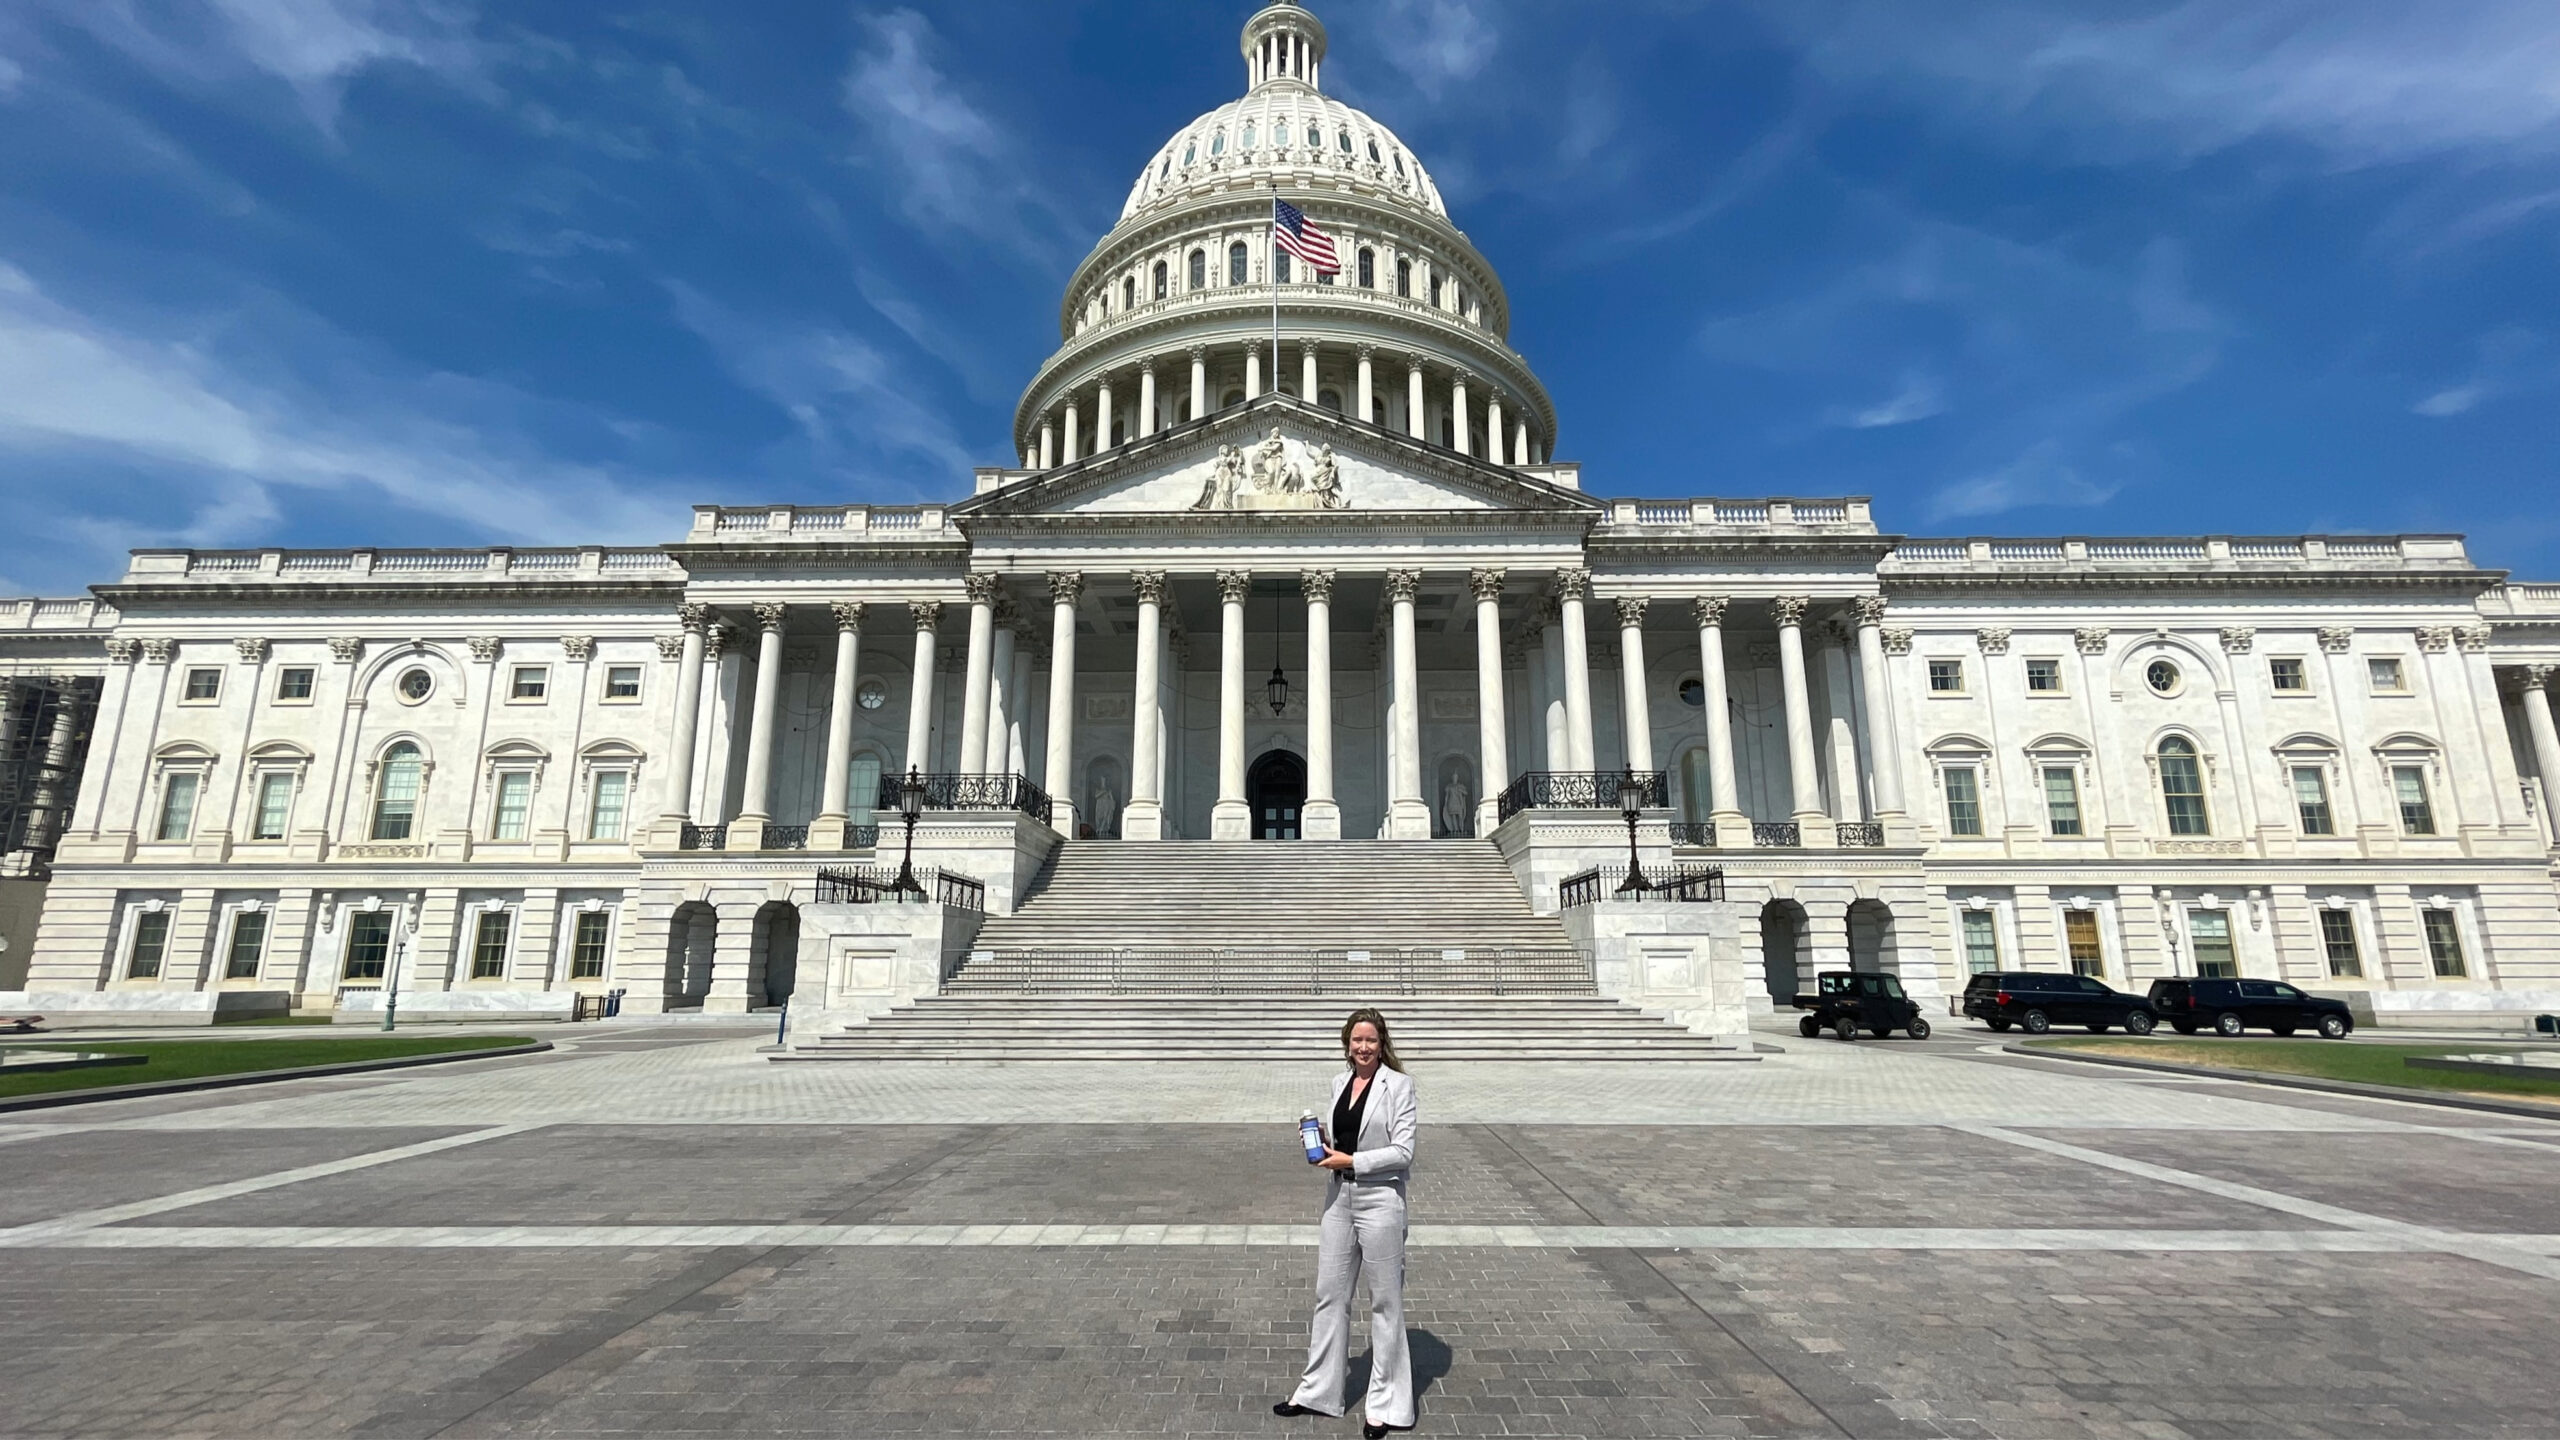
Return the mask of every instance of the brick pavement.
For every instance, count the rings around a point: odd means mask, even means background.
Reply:
[[[741,1038],[649,1037],[521,1066],[226,1095],[179,1107],[116,1101],[1,1127],[0,1233],[0,1431],[34,1435],[1344,1434],[1348,1424],[1279,1423],[1266,1412],[1298,1365],[1311,1289],[1313,1180],[1291,1155],[1286,1123],[1325,1076],[1296,1066],[765,1066]],[[1425,1113],[1409,1303],[1426,1434],[2132,1436],[2552,1434],[2541,1387],[2560,1295],[2538,1272],[2560,1254],[2560,1125],[2234,1085],[2067,1073],[1954,1045],[1789,1046],[1755,1067],[1459,1066],[1420,1076]]]

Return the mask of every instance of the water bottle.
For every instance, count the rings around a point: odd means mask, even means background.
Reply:
[[[1311,1164],[1322,1162],[1326,1152],[1318,1117],[1312,1112],[1303,1112],[1299,1124],[1300,1132],[1307,1161]]]

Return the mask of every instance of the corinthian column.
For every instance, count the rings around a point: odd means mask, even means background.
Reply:
[[[1335,575],[1330,569],[1301,571],[1301,588],[1306,600],[1307,643],[1306,674],[1308,689],[1308,792],[1301,814],[1301,836],[1310,840],[1341,838],[1341,816],[1335,793],[1333,741],[1333,695],[1330,656],[1330,601]]]
[[[1386,579],[1386,594],[1392,606],[1392,663],[1397,695],[1394,711],[1395,751],[1389,810],[1389,837],[1429,840],[1431,833],[1429,809],[1422,796],[1421,766],[1418,733],[1419,699],[1414,606],[1421,575],[1420,570],[1389,570]]]
[[[1504,576],[1500,569],[1475,569],[1471,575],[1471,588],[1476,601],[1476,642],[1479,688],[1479,793],[1476,818],[1476,835],[1489,837],[1498,822],[1499,798],[1509,781],[1500,605]]]
[[[1310,405],[1317,404],[1318,368],[1318,344],[1312,340],[1302,340],[1300,344],[1301,354],[1301,377],[1300,398]]]
[[[1621,630],[1622,717],[1627,768],[1638,773],[1648,773],[1655,769],[1650,728],[1649,699],[1642,629],[1649,602],[1645,597],[1620,597],[1616,602]]]
[[[1097,389],[1093,446],[1094,452],[1098,454],[1112,447],[1114,440],[1114,417],[1112,388],[1109,376],[1105,375],[1101,380]]]
[[[1801,625],[1811,602],[1808,598],[1792,597],[1772,601],[1778,632],[1789,766],[1795,821],[1808,841],[1818,837],[1831,820],[1822,808],[1817,757],[1815,751]]]
[[[824,829],[828,841],[840,841],[840,828],[847,819],[852,735],[856,706],[860,628],[865,608],[863,602],[835,602],[830,606],[837,628],[836,660],[828,722],[823,789],[819,812],[813,823],[813,831]],[[813,846],[822,837],[812,834]]]
[[[1218,791],[1212,814],[1212,840],[1251,839],[1252,815],[1245,798],[1244,671],[1244,603],[1250,587],[1250,573],[1241,569],[1217,572],[1222,611]]]
[[[1461,455],[1470,454],[1470,416],[1467,381],[1470,373],[1461,369],[1453,375],[1450,400],[1451,412],[1451,448]]]
[[[1189,349],[1191,396],[1190,418],[1195,421],[1209,414],[1209,406],[1206,370],[1206,347],[1194,346]]]
[[[782,678],[785,605],[779,602],[757,602],[752,607],[760,627],[759,652],[744,778],[743,811],[732,824],[726,849],[761,849],[762,827],[770,820],[772,759],[774,744],[774,724]]]
[[[709,616],[708,606],[687,602],[677,610],[682,628],[682,644],[678,666],[674,724],[667,784],[661,812],[662,820],[680,824],[689,819],[698,740],[705,634]]]
[[[1491,391],[1486,400],[1486,459],[1499,465],[1504,462],[1506,453],[1504,429],[1504,413],[1498,391]]]
[[[906,744],[902,762],[905,768],[923,772],[931,769],[930,740],[936,699],[938,622],[943,603],[930,601],[909,603],[915,626]]]
[[[1140,389],[1137,434],[1142,438],[1153,434],[1156,428],[1157,396],[1155,362],[1151,359],[1142,363],[1140,369]]]
[[[1165,588],[1164,573],[1140,572],[1132,576],[1138,600],[1129,800],[1122,813],[1122,837],[1128,840],[1157,840],[1163,838],[1159,759],[1159,691],[1161,680],[1161,609]]]
[[[2549,842],[2560,842],[2560,798],[2560,728],[2556,728],[2549,696],[2549,685],[2560,667],[2537,665],[2525,667],[2521,673],[2523,684],[2520,696],[2536,758],[2536,767],[2543,787],[2543,825]]]
[[[1852,601],[1862,685],[1866,695],[1865,714],[1869,732],[1867,736],[1879,819],[1904,815],[1899,745],[1881,638],[1881,624],[1887,604],[1882,596],[1862,596]]]
[[[1569,769],[1578,773],[1592,773],[1595,767],[1593,727],[1587,636],[1584,610],[1590,579],[1588,570],[1568,569],[1558,571],[1556,579],[1560,627],[1563,632],[1563,663]]]
[[[1729,601],[1723,596],[1706,596],[1692,600],[1693,618],[1699,630],[1703,696],[1709,754],[1710,818],[1717,830],[1718,844],[1740,845],[1748,841],[1748,819],[1738,805],[1738,788],[1721,623]]]
[[[992,574],[968,575],[965,584],[970,606],[958,769],[966,775],[984,772],[987,721],[991,699],[994,610],[998,581]]]
[[[1376,423],[1373,356],[1375,347],[1363,345],[1357,351],[1357,416],[1365,423]]]
[[[988,701],[983,745],[983,770],[988,773],[1005,773],[1011,771],[1010,738],[1012,721],[1020,705],[1015,669],[1018,636],[1007,612],[1011,606],[999,604],[998,622],[992,632],[988,668]]]
[[[1083,580],[1079,572],[1051,572],[1048,577],[1053,601],[1050,683],[1045,761],[1041,783],[1052,796],[1054,829],[1071,839],[1077,835],[1073,770],[1073,733],[1076,609]]]
[[[1419,356],[1409,359],[1407,371],[1408,387],[1407,426],[1409,437],[1418,440],[1427,440],[1425,389],[1424,370]]]

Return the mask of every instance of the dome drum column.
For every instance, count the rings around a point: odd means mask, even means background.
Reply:
[[[1107,373],[1099,382],[1095,405],[1095,420],[1093,436],[1093,452],[1099,454],[1113,445],[1114,419],[1111,382]]]
[[[1157,401],[1156,392],[1156,373],[1154,361],[1151,359],[1142,363],[1140,369],[1140,391],[1137,433],[1141,438],[1151,435],[1155,429]]]
[[[1313,338],[1300,341],[1301,363],[1301,377],[1299,398],[1309,404],[1317,404],[1318,386],[1318,344]]]
[[[1421,357],[1413,356],[1408,359],[1407,433],[1414,440],[1427,440],[1427,434],[1425,419],[1425,378]]]
[[[1357,416],[1363,423],[1377,424],[1373,383],[1373,363],[1374,347],[1363,345],[1357,351]]]
[[[1469,455],[1471,449],[1470,418],[1467,382],[1471,373],[1461,368],[1453,375],[1450,394],[1450,418],[1451,448],[1461,455]]]
[[[1194,346],[1189,349],[1190,371],[1190,419],[1197,420],[1208,414],[1207,347]]]

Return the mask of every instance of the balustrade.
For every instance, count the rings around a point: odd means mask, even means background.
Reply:
[[[1502,791],[1497,807],[1497,820],[1506,820],[1523,809],[1618,809],[1621,781],[1632,775],[1642,788],[1644,808],[1660,808],[1668,805],[1668,785],[1666,772],[1543,772],[1525,772]]]
[[[1841,822],[1836,825],[1836,843],[1841,848],[1881,848],[1884,843],[1884,830],[1880,822]]]
[[[1756,848],[1800,848],[1802,844],[1801,826],[1794,822],[1753,822],[1751,835]]]
[[[940,773],[915,776],[924,785],[924,808],[942,810],[1014,810],[1046,824],[1051,822],[1053,803],[1050,796],[1019,773]],[[900,792],[910,777],[884,774],[877,800],[878,809],[891,812],[898,808]]]

